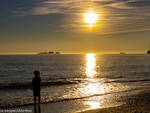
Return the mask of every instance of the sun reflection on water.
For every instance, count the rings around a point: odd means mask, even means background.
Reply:
[[[96,74],[96,69],[95,71],[96,63],[96,58],[95,57],[96,55],[92,53],[88,54],[86,54],[86,72],[85,72],[88,77],[94,77]]]

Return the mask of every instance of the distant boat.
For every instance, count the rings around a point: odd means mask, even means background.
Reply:
[[[48,54],[55,54],[55,52],[53,51],[49,51]]]
[[[119,53],[121,54],[125,54],[127,53],[121,52]]]
[[[150,49],[147,51],[147,54],[150,54]],[[150,44],[149,43],[149,48],[150,48]]]
[[[150,50],[149,51],[148,49],[147,54],[150,54]]]
[[[50,52],[43,52],[37,53],[40,55],[49,55],[60,54],[60,52],[48,51]]]
[[[56,52],[55,54],[60,54],[60,52]]]

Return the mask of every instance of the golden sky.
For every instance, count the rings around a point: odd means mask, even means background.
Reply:
[[[150,0],[88,0],[90,1],[84,0],[28,0],[23,1],[17,0],[0,0],[0,6],[1,10],[0,17],[0,54],[10,54],[35,53],[41,51],[47,51],[52,50],[61,51],[64,53],[83,53],[87,52],[106,53],[126,52],[137,53],[143,53],[149,49],[150,39],[149,37],[150,33],[150,22],[149,24],[150,16]]]

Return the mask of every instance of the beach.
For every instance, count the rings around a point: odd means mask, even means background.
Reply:
[[[126,104],[120,106],[107,108],[99,109],[90,110],[81,112],[78,113],[150,113],[150,90],[146,90],[148,91],[143,91],[136,95],[132,95],[131,97],[127,97],[127,99]]]
[[[108,98],[106,98],[104,103],[99,106],[95,105],[97,104],[89,105],[90,106],[85,105],[85,102],[93,103],[97,101],[92,97],[93,98],[80,99],[74,100],[64,101],[53,103],[44,103],[40,104],[40,108],[37,106],[35,112],[35,108],[34,105],[20,106],[12,108],[9,108],[9,110],[13,110],[18,109],[26,111],[28,110],[29,111],[24,113],[29,113],[66,113],[150,113],[150,89],[146,89],[148,90],[135,91],[134,94],[130,95],[129,96],[127,91],[126,93],[126,97],[120,97],[116,94],[115,94],[117,98],[116,99],[116,100],[112,102],[109,101],[110,100],[110,96],[111,97],[115,95],[109,96],[111,95],[104,96]],[[104,100],[102,99],[98,101],[100,102]],[[98,98],[100,98],[99,96]],[[108,104],[108,100],[109,102]],[[40,109],[40,111],[38,110]]]

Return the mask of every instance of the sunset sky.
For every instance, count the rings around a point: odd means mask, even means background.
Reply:
[[[64,53],[83,53],[87,52],[106,53],[128,52],[133,53],[142,53],[146,52],[149,48],[150,40],[150,0],[0,0],[0,54],[33,53],[44,51],[52,50],[61,51]],[[92,27],[89,27],[87,22],[85,20],[85,15],[90,11],[91,11],[98,15],[96,22],[94,23]]]

